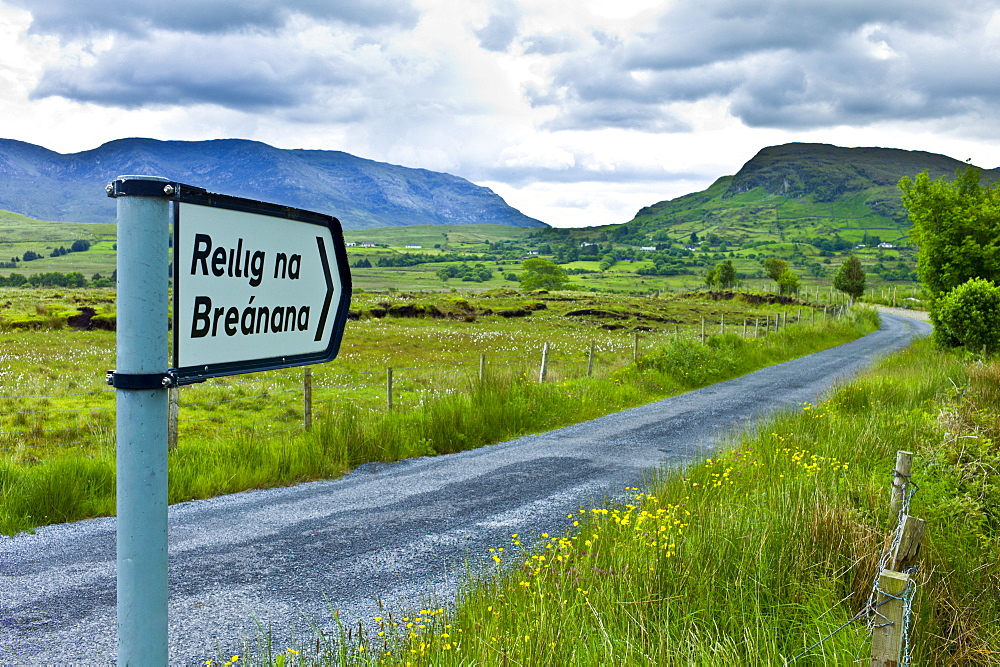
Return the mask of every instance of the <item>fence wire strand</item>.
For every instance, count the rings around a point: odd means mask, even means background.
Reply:
[[[903,474],[893,469],[892,476],[904,479],[901,485],[903,497],[901,506],[897,516],[897,524],[891,542],[881,555],[869,598],[863,608],[849,620],[815,643],[786,661],[786,665],[808,655],[817,648],[855,622],[865,619],[868,630],[866,642],[871,641],[874,630],[891,624],[891,620],[878,609],[893,600],[903,601],[903,624],[901,629],[902,653],[899,667],[910,667],[912,658],[912,650],[910,634],[912,624],[913,602],[917,586],[912,576],[918,570],[916,566],[908,568],[905,574],[911,575],[902,592],[898,594],[889,593],[881,587],[879,581],[881,573],[887,569],[890,559],[901,541],[904,518],[908,515],[911,501],[919,487],[912,480],[911,475]]]

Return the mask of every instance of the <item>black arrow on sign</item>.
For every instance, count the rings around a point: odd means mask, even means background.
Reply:
[[[323,333],[334,291],[334,287],[324,241],[322,237],[317,236],[316,238],[327,287],[327,290],[314,341],[320,341]]]

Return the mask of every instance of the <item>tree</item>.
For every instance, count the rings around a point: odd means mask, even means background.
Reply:
[[[769,257],[763,261],[763,265],[766,272],[771,279],[777,282],[784,271],[788,269],[788,261],[775,257]]]
[[[717,265],[710,270],[710,271],[706,273],[704,280],[706,285],[710,288],[713,288],[717,286],[719,282],[719,265]]]
[[[847,294],[851,297],[852,301],[860,297],[864,293],[865,287],[866,275],[859,260],[856,256],[852,255],[844,260],[840,268],[834,277],[833,282],[833,286],[838,290]]]
[[[786,268],[777,279],[780,294],[785,294],[792,295],[798,292],[800,281],[798,275],[791,270]]]
[[[932,181],[926,172],[917,175],[915,179],[903,178],[898,185],[903,192],[902,201],[913,224],[912,237],[918,246],[918,276],[933,300],[973,278],[981,278],[996,283],[1000,282],[1000,186],[996,183],[984,187],[981,182],[982,170],[970,165],[956,173],[953,181],[949,182],[942,178]]]
[[[979,351],[985,349],[987,353],[993,354],[1000,350],[1000,288],[988,281],[976,277],[950,291],[937,301],[933,312],[934,340],[939,346],[946,347],[962,346],[971,351]]]
[[[719,286],[724,289],[728,289],[734,287],[737,283],[737,274],[732,261],[728,259],[717,265]]]
[[[521,288],[526,290],[549,289],[559,289],[568,284],[569,278],[564,269],[550,260],[543,258],[534,257],[522,261],[522,271],[520,279]]]
[[[19,273],[12,273],[7,276],[6,285],[12,287],[19,287],[24,285],[28,282],[27,277]]]

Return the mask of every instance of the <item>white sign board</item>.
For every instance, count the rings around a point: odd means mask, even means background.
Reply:
[[[327,361],[337,355],[350,297],[350,281],[339,223],[333,218],[298,210],[212,195],[211,204],[176,202],[174,226],[174,362],[178,376],[195,379]],[[236,208],[219,206],[217,202],[255,204]],[[286,217],[300,213],[299,219]]]

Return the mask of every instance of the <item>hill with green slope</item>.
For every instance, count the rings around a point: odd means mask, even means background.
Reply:
[[[693,232],[700,235],[715,234],[732,244],[743,245],[752,241],[808,241],[817,237],[837,238],[860,243],[866,235],[879,237],[884,242],[907,243],[909,223],[897,186],[900,178],[926,171],[934,178],[952,175],[965,164],[947,156],[924,152],[881,148],[844,148],[822,144],[792,143],[763,149],[734,175],[722,177],[705,190],[643,208],[627,225],[635,236],[642,235],[654,240],[678,239]],[[1000,177],[1000,169],[984,172],[989,181]]]

